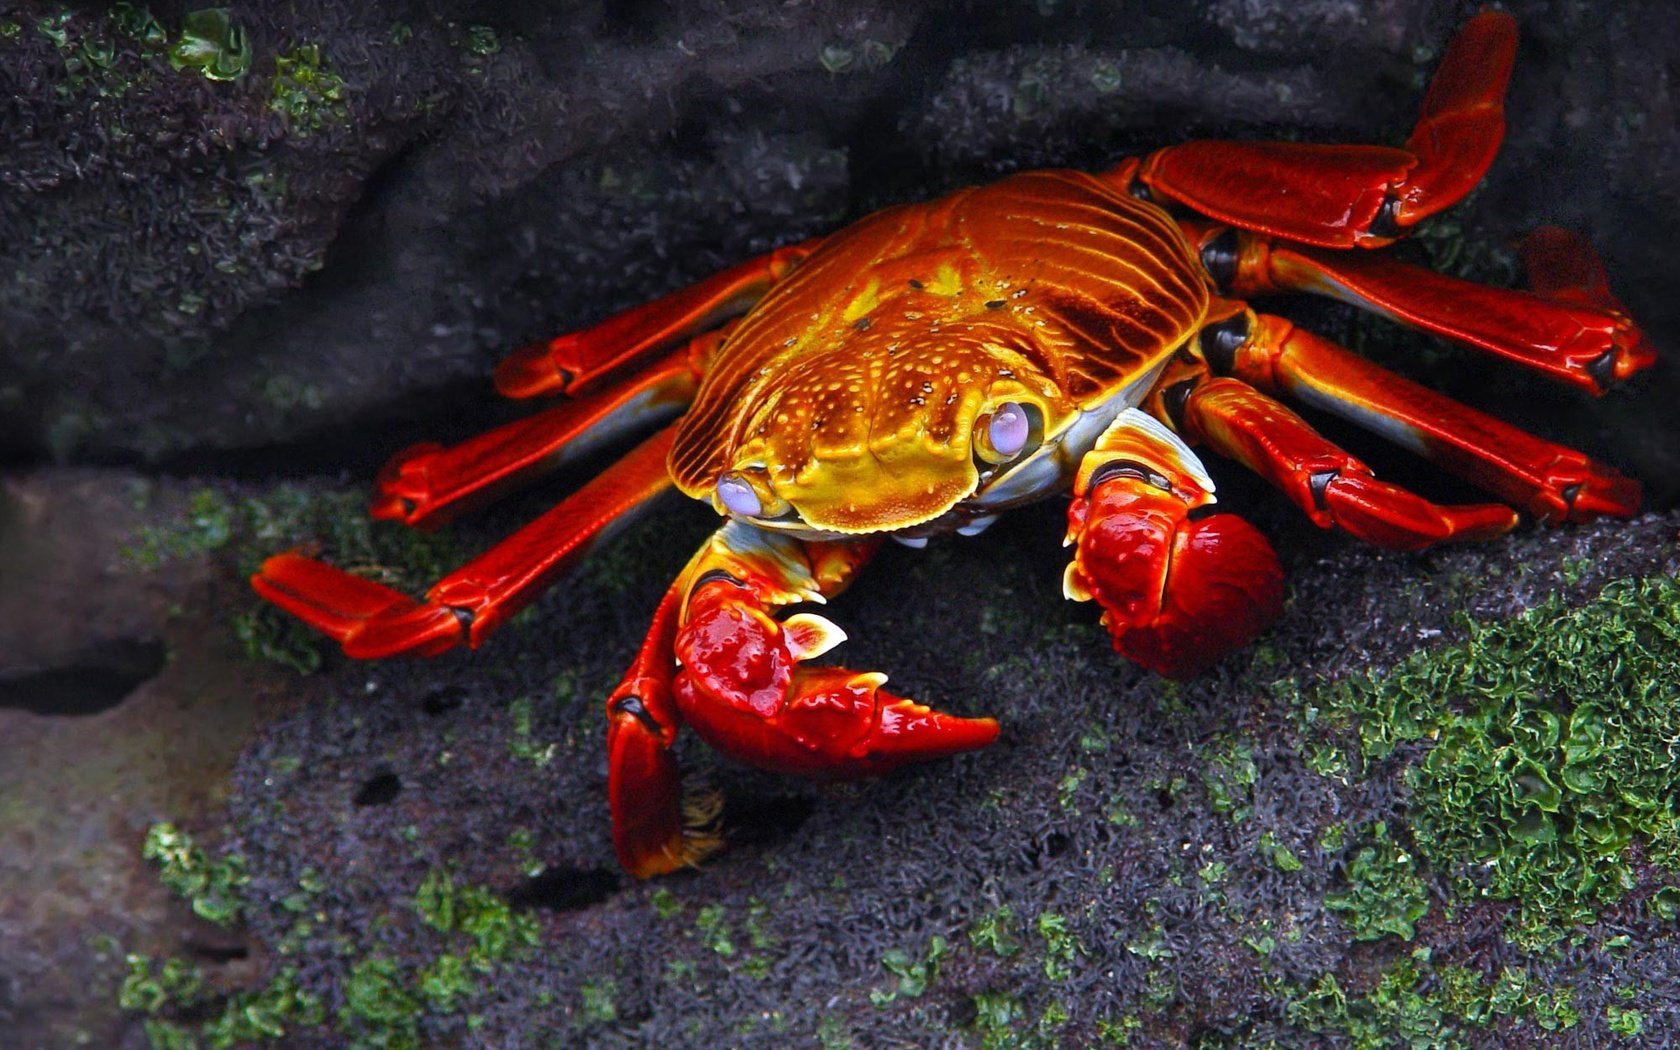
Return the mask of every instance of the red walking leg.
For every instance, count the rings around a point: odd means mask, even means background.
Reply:
[[[1278,316],[1244,313],[1203,332],[1203,348],[1216,372],[1229,373],[1264,391],[1283,394],[1346,419],[1420,455],[1545,522],[1587,520],[1600,515],[1630,515],[1638,509],[1641,487],[1634,481],[1576,451],[1539,438],[1399,376]]]
[[[1492,538],[1513,528],[1518,520],[1516,512],[1501,504],[1438,506],[1400,487],[1376,479],[1368,467],[1325,438],[1288,408],[1237,379],[1215,378],[1197,385],[1186,398],[1181,409],[1182,424],[1190,437],[1247,466],[1279,488],[1320,527],[1338,527],[1366,541],[1390,549],[1418,550],[1442,541]]]
[[[433,528],[494,500],[537,477],[589,453],[629,431],[677,414],[692,401],[699,379],[698,362],[723,335],[719,331],[691,339],[689,347],[624,380],[499,427],[448,448],[435,444],[416,445],[394,456],[379,472],[369,513],[375,518],[394,520],[419,528]]]
[[[1401,323],[1484,349],[1597,394],[1654,362],[1655,351],[1610,292],[1604,271],[1589,243],[1556,227],[1535,231],[1522,246],[1533,292],[1493,288],[1441,274],[1376,253],[1331,251],[1279,242],[1266,235],[1187,224],[1187,230],[1222,278],[1227,293],[1241,298],[1273,292],[1308,292],[1337,298]]]
[[[672,485],[665,464],[675,429],[666,428],[629,453],[607,473],[597,477],[532,522],[434,585],[420,602],[393,589],[293,552],[269,558],[250,582],[258,594],[337,640],[351,657],[373,659],[404,653],[432,656],[463,644],[476,648],[489,633],[530,602],[613,527]]]
[[[547,394],[578,393],[623,364],[665,348],[745,311],[786,275],[821,242],[818,238],[768,252],[641,306],[618,313],[589,328],[557,337],[546,343],[519,350],[503,360],[494,373],[497,389],[507,397],[524,398]]]
[[[1481,180],[1496,153],[1504,132],[1503,99],[1514,61],[1517,28],[1509,14],[1489,10],[1474,17],[1453,38],[1432,81],[1418,121],[1404,148],[1276,142],[1201,141],[1161,149],[1141,161],[1130,160],[1107,176],[1229,224],[1323,247],[1379,246],[1403,234],[1419,220],[1453,205]]]

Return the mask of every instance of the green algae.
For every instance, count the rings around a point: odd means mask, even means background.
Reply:
[[[316,43],[299,45],[289,52],[276,56],[268,109],[285,117],[289,129],[295,135],[304,136],[332,122],[346,119],[348,112],[345,101],[344,81],[330,66]]]
[[[251,69],[252,49],[244,29],[233,22],[227,8],[207,8],[186,13],[183,17],[181,35],[169,49],[168,58],[171,67],[178,71],[195,70],[208,79],[216,81],[233,81],[243,76]]]
[[[1308,987],[1284,994],[1288,1019],[1309,1032],[1344,1036],[1355,1050],[1421,1047],[1461,1050],[1473,1028],[1483,1028],[1503,1020],[1524,1021],[1547,1032],[1571,1028],[1580,1022],[1570,989],[1545,990],[1518,968],[1507,967],[1493,980],[1463,966],[1436,966],[1429,948],[1421,947],[1382,970],[1374,987],[1364,995],[1349,994],[1332,974],[1322,974]]]
[[[1415,858],[1390,837],[1387,825],[1379,822],[1368,830],[1364,843],[1355,850],[1347,866],[1347,889],[1325,896],[1325,907],[1343,917],[1356,940],[1375,940],[1388,934],[1410,941],[1415,935],[1417,922],[1428,912],[1429,890],[1423,879],[1417,876]]]
[[[413,900],[413,908],[426,925],[443,934],[463,933],[472,941],[466,952],[467,963],[478,972],[488,973],[498,963],[521,951],[535,947],[539,940],[539,926],[530,916],[514,912],[503,899],[485,887],[468,884],[457,884],[451,872],[435,868],[424,879]]]
[[[142,954],[129,954],[118,998],[120,1007],[145,1015],[144,1026],[154,1050],[213,1050],[283,1041],[290,1031],[332,1023],[350,1047],[401,1050],[420,1046],[420,1023],[425,1016],[461,1013],[488,991],[481,979],[493,975],[499,966],[532,950],[540,940],[536,920],[518,913],[487,887],[457,883],[452,874],[439,868],[426,875],[411,902],[421,923],[447,938],[447,948],[417,970],[400,963],[378,949],[352,963],[338,986],[338,1008],[330,1017],[322,998],[301,988],[296,966],[282,967],[265,985],[228,995],[212,990],[197,965],[176,957],[158,961]],[[148,855],[161,861],[160,878],[188,898],[202,915],[201,900],[216,902],[207,918],[238,914],[245,908],[243,863],[228,863],[237,853],[213,859],[170,825],[158,825],[148,837]],[[303,951],[313,922],[305,916],[277,949],[281,956]],[[321,890],[306,873],[297,893],[286,895],[288,911],[308,912],[310,899]],[[602,1012],[598,1001],[583,1004],[586,1017]]]
[[[977,920],[968,932],[969,942],[977,949],[990,952],[1000,957],[1008,958],[1020,950],[1020,944],[1015,933],[1015,912],[1009,905],[1003,905]]]
[[[533,713],[531,697],[525,696],[516,699],[509,704],[508,712],[514,723],[514,730],[507,743],[509,754],[517,760],[528,762],[534,767],[539,769],[548,765],[557,754],[559,745],[552,741],[538,741],[533,732]]]
[[[1672,794],[1673,771],[1680,763],[1680,582],[1668,576],[1612,581],[1592,600],[1574,606],[1555,595],[1507,622],[1465,623],[1462,643],[1415,652],[1390,670],[1367,672],[1305,692],[1287,682],[1276,692],[1291,699],[1306,749],[1329,746],[1345,753],[1334,774],[1342,782],[1378,776],[1400,780],[1409,791],[1393,830],[1384,822],[1353,832],[1336,824],[1319,844],[1328,853],[1346,852],[1346,888],[1326,895],[1325,907],[1346,919],[1355,939],[1414,938],[1429,907],[1431,882],[1447,891],[1449,912],[1492,900],[1512,902],[1505,938],[1539,970],[1567,944],[1625,951],[1631,940],[1594,924],[1630,897],[1659,923],[1679,914],[1680,888],[1668,882],[1680,869],[1680,811]],[[1360,1050],[1414,1046],[1465,1047],[1474,1028],[1517,1023],[1554,1033],[1584,1022],[1571,985],[1557,986],[1517,965],[1489,974],[1436,957],[1422,945],[1382,971],[1374,987],[1355,996],[1328,971],[1303,985],[1273,988],[1291,1023],[1307,1031],[1343,1037]],[[1623,988],[1617,1001],[1593,1008],[1605,1030],[1620,1036],[1638,1035],[1646,1023],[1636,989]]]
[[[949,951],[949,943],[943,936],[934,935],[919,954],[900,948],[889,949],[881,958],[881,967],[899,979],[891,991],[878,989],[871,992],[870,999],[875,1006],[880,1007],[892,1002],[899,997],[920,998],[938,975],[940,962]]]
[[[342,987],[343,1003],[337,1014],[340,1030],[351,1036],[356,1047],[385,1050],[407,1050],[419,1047],[418,1025],[423,1003],[410,988],[397,962],[387,957],[375,955],[359,961],[352,968]]]
[[[1072,975],[1077,956],[1089,954],[1078,936],[1071,930],[1065,917],[1053,912],[1044,912],[1038,916],[1036,924],[1037,933],[1044,939],[1043,973],[1047,980],[1062,981]]]
[[[479,24],[467,25],[464,41],[464,47],[471,55],[485,57],[501,52],[501,44],[496,31],[490,26]]]
[[[249,881],[244,856],[231,852],[212,857],[195,843],[191,836],[167,822],[160,822],[149,827],[142,849],[143,858],[158,862],[160,880],[170,889],[187,901],[195,914],[217,925],[230,926],[241,917],[243,909],[242,892]]]
[[[112,5],[109,16],[118,32],[149,49],[161,49],[168,44],[168,33],[147,8],[125,1]]]
[[[1300,698],[1304,724],[1356,735],[1358,753],[1367,764],[1388,758],[1401,746],[1435,742],[1402,773],[1412,793],[1409,824],[1419,852],[1448,879],[1458,898],[1511,900],[1520,906],[1510,935],[1522,947],[1536,949],[1555,943],[1641,883],[1631,847],[1637,843],[1646,860],[1665,872],[1680,873],[1680,815],[1672,796],[1673,771],[1680,762],[1680,584],[1670,577],[1613,581],[1592,601],[1572,609],[1556,596],[1511,621],[1474,625],[1461,645],[1417,652],[1390,671],[1360,674]]]
[[[158,962],[142,954],[129,954],[126,961],[128,969],[119,993],[119,1005],[124,1009],[147,1015],[142,1024],[153,1050],[223,1050],[283,1040],[291,1030],[319,1025],[326,1019],[325,1007],[319,999],[299,986],[296,968],[283,968],[264,986],[223,997],[211,990],[197,966],[177,957]],[[219,1004],[221,1009],[207,1019],[191,1023],[180,1018],[205,1016]]]

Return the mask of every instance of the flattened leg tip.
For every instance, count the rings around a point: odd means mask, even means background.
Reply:
[[[1630,517],[1637,513],[1642,503],[1642,487],[1639,482],[1611,471],[1607,468],[1601,468],[1602,473],[1592,476],[1581,482],[1562,487],[1561,494],[1567,509],[1567,521],[1584,522],[1600,517]]]
[[[428,461],[444,449],[438,443],[423,443],[409,447],[391,457],[380,470],[374,481],[374,492],[368,507],[369,516],[377,520],[392,520],[412,526],[420,522],[432,502],[427,472]]]

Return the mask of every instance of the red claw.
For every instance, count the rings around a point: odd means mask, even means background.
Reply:
[[[690,618],[676,637],[676,654],[684,669],[681,681],[704,682],[711,697],[761,717],[773,716],[785,700],[796,660],[779,623],[761,611],[738,601],[704,601],[706,590],[737,589],[732,583],[718,582],[703,588],[691,599]]]
[[[716,748],[759,767],[779,772],[843,779],[878,774],[905,763],[938,758],[986,746],[994,740],[999,729],[995,719],[955,717],[909,701],[882,688],[886,676],[834,667],[800,667],[800,662],[837,644],[844,635],[822,618],[800,613],[779,622],[754,605],[749,589],[730,580],[714,580],[695,589],[689,601],[689,619],[677,633],[674,650],[681,667],[673,682],[674,698],[684,720]]]
[[[1282,612],[1283,573],[1271,546],[1255,528],[1235,515],[1222,513],[1191,520],[1182,500],[1127,477],[1099,484],[1089,500],[1075,500],[1070,509],[1070,533],[1077,537],[1078,549],[1067,580],[1070,598],[1094,598],[1105,609],[1103,620],[1120,654],[1169,678],[1189,678],[1233,650],[1246,646]]]

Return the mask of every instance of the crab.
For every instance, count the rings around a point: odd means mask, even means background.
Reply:
[[[1546,228],[1523,242],[1529,290],[1483,287],[1375,253],[1460,199],[1480,181],[1498,149],[1517,29],[1508,14],[1484,10],[1455,34],[1404,147],[1201,141],[1167,147],[1104,172],[1038,171],[875,213],[833,234],[773,251],[596,325],[511,354],[495,371],[497,389],[513,398],[566,395],[553,407],[446,448],[428,444],[402,451],[377,476],[373,516],[431,528],[634,428],[675,417],[604,473],[416,599],[294,551],[270,558],[251,581],[259,594],[334,638],[352,658],[434,654],[480,644],[630,514],[673,486],[725,518],[657,605],[646,640],[606,705],[613,841],[623,867],[644,878],[694,863],[716,847],[715,808],[685,801],[672,746],[683,723],[725,754],[770,771],[845,779],[985,747],[1000,732],[996,720],[938,711],[887,691],[884,675],[813,663],[846,636],[810,608],[844,589],[889,537],[917,547],[937,535],[978,533],[1003,511],[1069,490],[1067,596],[1096,602],[1118,652],[1165,676],[1187,676],[1252,641],[1282,610],[1283,574],[1269,541],[1237,515],[1215,509],[1215,487],[1193,447],[1234,459],[1270,481],[1315,524],[1400,551],[1501,535],[1526,516],[1548,524],[1635,512],[1641,489],[1613,469],[1442,396],[1248,303],[1251,296],[1304,292],[1327,295],[1598,393],[1652,363],[1654,352],[1613,295],[1593,250],[1576,235]],[[1284,396],[1356,423],[1488,491],[1496,502],[1441,506],[1380,478],[1283,404]]]

